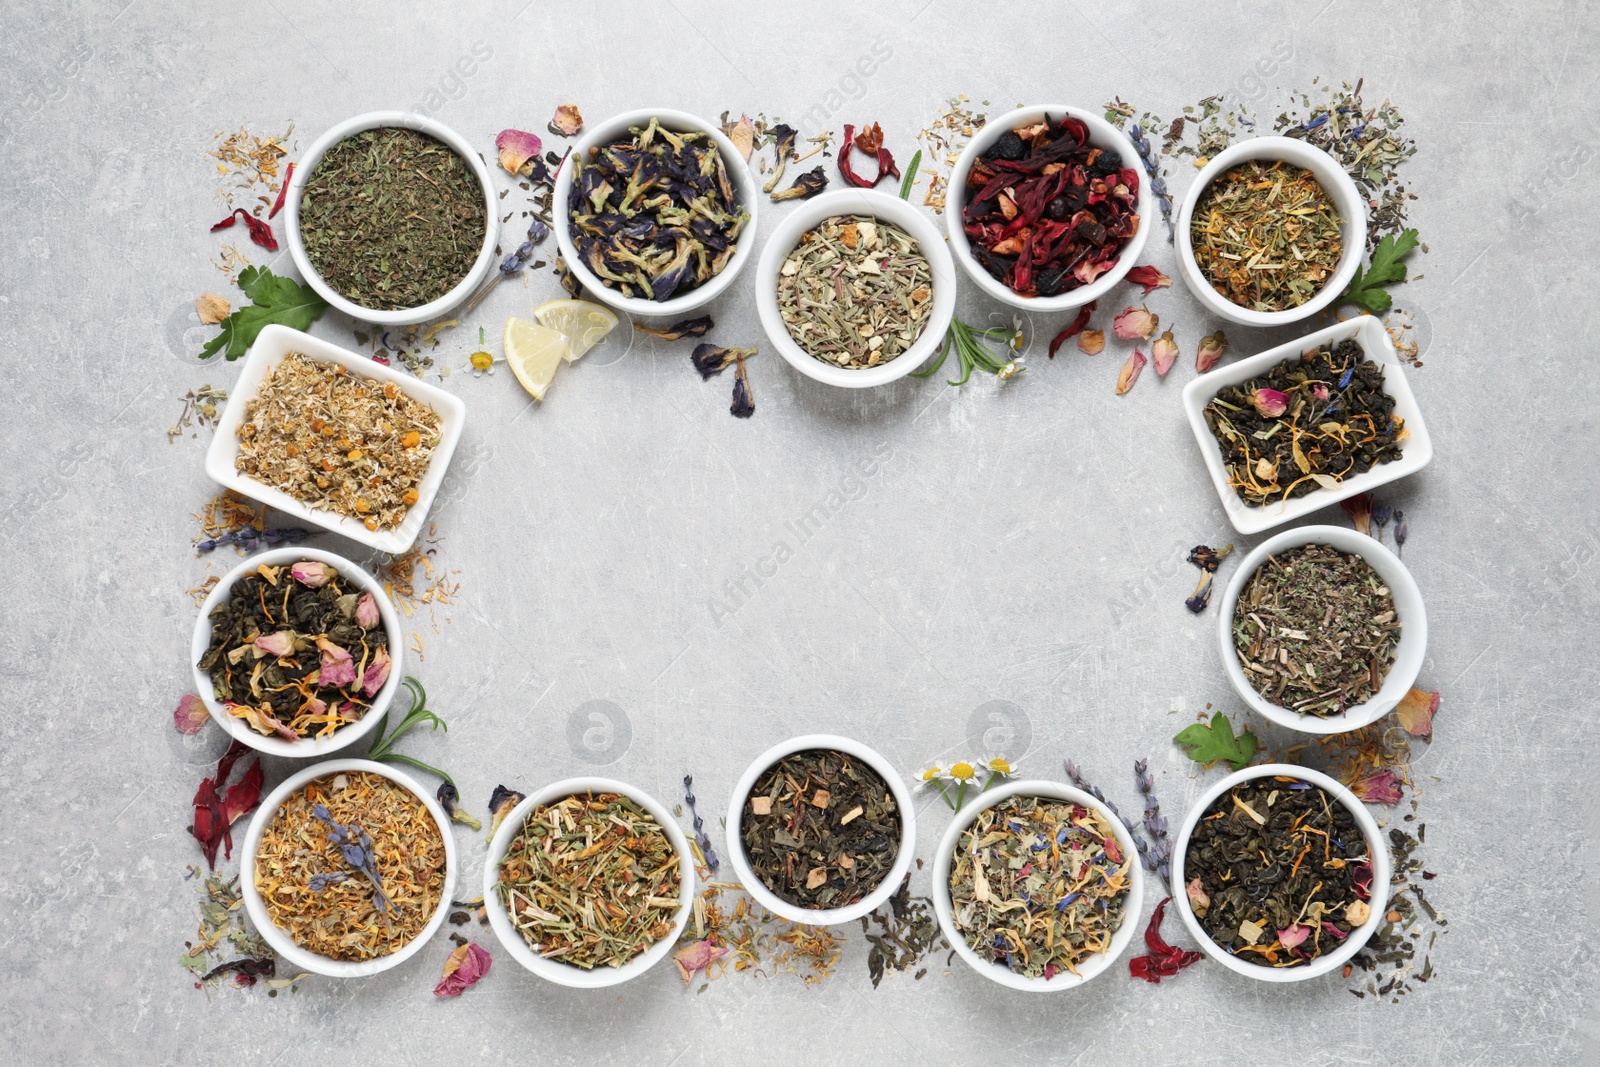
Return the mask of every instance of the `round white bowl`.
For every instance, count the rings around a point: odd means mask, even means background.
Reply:
[[[1205,791],[1189,810],[1176,837],[1171,863],[1173,903],[1185,927],[1208,956],[1235,972],[1260,981],[1285,983],[1309,980],[1335,970],[1359,952],[1384,921],[1393,868],[1387,843],[1373,817],[1348,789],[1329,776],[1307,768],[1285,764],[1253,766],[1229,775]],[[1245,962],[1218,945],[1201,926],[1190,906],[1186,891],[1185,859],[1188,843],[1195,826],[1216,799],[1241,782],[1279,774],[1316,785],[1334,797],[1352,813],[1367,842],[1373,870],[1370,899],[1371,913],[1367,922],[1351,932],[1338,949],[1302,966],[1280,968]]]
[[[974,971],[1008,988],[1031,992],[1049,992],[1079,987],[1112,966],[1130,944],[1139,927],[1143,896],[1143,872],[1135,842],[1122,821],[1102,802],[1072,786],[1046,780],[1021,780],[998,786],[977,795],[957,812],[943,835],[934,858],[932,896],[938,922],[945,939]],[[1100,812],[1114,829],[1120,850],[1132,860],[1123,923],[1114,933],[1108,950],[1083,962],[1077,976],[1065,970],[1048,979],[1021,975],[1002,965],[984,959],[970,948],[954,920],[950,883],[954,854],[961,836],[982,811],[1012,797],[1022,795],[1065,801]]]
[[[268,794],[252,818],[245,833],[240,858],[240,887],[245,909],[252,923],[268,944],[295,972],[304,971],[335,978],[371,976],[396,966],[418,952],[442,927],[454,896],[458,871],[457,855],[448,817],[439,804],[408,775],[386,764],[357,759],[339,759],[316,764],[293,775]],[[272,921],[255,883],[255,862],[265,828],[284,801],[310,781],[347,772],[371,772],[399,784],[418,798],[440,829],[444,845],[446,869],[438,906],[422,931],[409,943],[385,957],[361,961],[336,960],[304,949]]]
[[[1370,724],[1390,713],[1415,683],[1425,656],[1427,640],[1426,612],[1419,587],[1401,559],[1375,539],[1349,528],[1330,526],[1308,526],[1285,531],[1269,538],[1244,557],[1229,580],[1218,606],[1218,631],[1224,669],[1240,697],[1255,711],[1280,726],[1308,734],[1329,735],[1355,730]],[[1232,626],[1236,604],[1247,582],[1268,557],[1307,544],[1326,544],[1341,552],[1360,555],[1390,588],[1402,629],[1394,661],[1377,693],[1365,702],[1328,718],[1303,714],[1272,704],[1255,691],[1240,665],[1233,641]]]
[[[499,227],[498,196],[488,167],[472,144],[447,126],[413,112],[381,111],[361,114],[336,125],[312,143],[297,166],[284,203],[285,226],[291,258],[307,283],[335,309],[355,319],[383,327],[415,324],[440,317],[477,291],[493,268]],[[415,129],[445,144],[466,162],[477,178],[484,194],[486,227],[481,249],[466,277],[446,294],[418,307],[395,310],[374,310],[357,305],[329,286],[311,264],[300,235],[300,203],[305,187],[325,153],[336,144],[353,135],[383,126]]]
[[[765,244],[756,271],[757,308],[767,338],[789,364],[804,375],[827,384],[847,388],[864,388],[885,384],[910,374],[929,358],[942,343],[955,311],[956,278],[952,259],[939,230],[922,212],[897,196],[875,191],[853,188],[823,194],[804,201],[785,218]],[[870,368],[847,368],[828,364],[810,355],[794,341],[778,309],[776,293],[779,271],[804,234],[827,218],[842,215],[867,215],[896,225],[915,239],[932,272],[933,306],[923,332],[908,350],[889,362]]]
[[[234,738],[265,754],[294,758],[327,757],[368,735],[384,717],[402,683],[404,652],[399,618],[383,587],[358,565],[336,554],[315,549],[291,546],[264,551],[250,556],[227,573],[212,590],[202,605],[192,640],[190,661],[197,692],[215,721]],[[235,582],[264,564],[284,567],[303,560],[323,562],[333,567],[339,575],[362,591],[371,593],[379,610],[381,624],[390,642],[391,669],[387,680],[372,701],[370,709],[359,721],[342,727],[326,738],[307,738],[292,742],[275,735],[268,736],[257,733],[245,720],[229,714],[216,698],[211,677],[197,665],[209,647],[212,634],[211,612],[227,599]],[[286,569],[279,581],[293,581]]]
[[[873,912],[898,890],[914,860],[916,838],[913,799],[901,777],[881,755],[863,744],[838,735],[818,734],[795,737],[769,749],[754,760],[736,784],[726,823],[726,848],[736,876],[749,895],[766,910],[789,921],[812,926],[827,926],[848,923]],[[901,816],[902,828],[896,859],[882,883],[859,901],[843,907],[828,909],[810,909],[786,902],[770,890],[753,871],[743,848],[741,830],[744,804],[758,777],[784,757],[806,750],[832,750],[857,758],[881,776],[891,791]]]
[[[1346,170],[1328,153],[1294,137],[1268,136],[1242,141],[1221,152],[1200,171],[1186,193],[1178,213],[1175,232],[1180,274],[1193,295],[1210,311],[1230,321],[1248,326],[1275,327],[1302,321],[1329,305],[1348,285],[1364,254],[1367,228],[1367,206]],[[1281,160],[1310,171],[1331,198],[1343,222],[1343,253],[1336,271],[1314,298],[1296,307],[1270,314],[1238,306],[1219,294],[1202,273],[1194,258],[1191,231],[1192,216],[1201,194],[1214,178],[1232,167],[1254,159],[1269,162]]]
[[[992,297],[1020,309],[1045,313],[1076,309],[1104,296],[1123,279],[1136,262],[1158,217],[1148,175],[1144,171],[1136,148],[1124,133],[1103,119],[1100,114],[1059,104],[1027,106],[990,119],[970,140],[958,158],[949,180],[945,215],[950,244],[956,259],[970,278]],[[973,256],[962,223],[966,181],[974,163],[1003,133],[1042,121],[1047,115],[1056,120],[1067,114],[1087,125],[1092,146],[1118,151],[1125,167],[1130,167],[1140,175],[1137,205],[1138,228],[1121,250],[1116,264],[1092,283],[1054,296],[1023,297],[989,274]]]
[[[618,985],[644,973],[672,952],[691,915],[696,888],[694,863],[687,839],[671,812],[648,794],[621,781],[600,777],[579,777],[559,781],[529,795],[508,814],[490,843],[484,870],[483,897],[491,927],[502,946],[523,967],[538,976],[559,985],[575,988],[600,988]],[[674,915],[672,932],[620,967],[600,966],[588,970],[554,959],[547,959],[534,952],[513,925],[497,893],[499,870],[512,840],[534,809],[580,793],[616,793],[631,799],[651,815],[662,828],[679,858],[680,906]]]
[[[572,237],[568,205],[573,187],[573,166],[561,165],[554,181],[552,208],[553,228],[564,262],[590,294],[613,308],[638,316],[670,318],[703,306],[727,290],[752,255],[758,215],[759,189],[740,153],[718,127],[685,112],[655,108],[627,112],[589,128],[572,147],[570,159],[588,160],[590,150],[626,138],[631,126],[646,126],[653,117],[662,127],[675,132],[703,132],[709,134],[719,150],[741,206],[751,215],[742,229],[733,253],[722,272],[697,288],[664,301],[625,296],[592,272],[581,259]]]

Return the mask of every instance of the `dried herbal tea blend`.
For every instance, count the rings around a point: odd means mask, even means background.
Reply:
[[[1220,445],[1230,484],[1247,506],[1303,496],[1320,488],[1336,488],[1344,479],[1400,458],[1406,431],[1403,420],[1393,413],[1395,401],[1384,389],[1384,369],[1367,358],[1359,342],[1349,339],[1287,359],[1256,378],[1221,390],[1204,408],[1205,421]]]
[[[717,146],[705,132],[671,132],[652,119],[646,128],[631,127],[629,139],[591,148],[588,159],[575,158],[569,223],[572,239],[585,265],[608,286],[629,297],[662,301],[687,293],[721,273],[735,252],[739,235],[751,216],[739,200]]]
[[[511,842],[499,872],[497,895],[522,937],[536,953],[588,970],[598,966],[620,967],[671,934],[680,901],[680,859],[659,823],[632,799],[612,793],[574,795],[534,809]]]
[[[211,612],[211,643],[197,665],[211,676],[216,697],[231,715],[245,720],[257,732],[293,740],[328,736],[342,726],[360,720],[388,679],[391,667],[390,636],[383,628],[375,598],[341,576],[331,565],[318,561],[301,561],[284,568],[264,564],[236,580],[227,598]]]
[[[449,293],[466,278],[484,245],[487,223],[484,189],[469,164],[448,146],[424,133],[404,128],[377,128],[352,135],[327,150],[305,184],[299,207],[301,238],[312,266],[329,286],[359,307],[383,311],[417,308]]]
[[[1324,718],[1365,702],[1379,690],[1393,662],[1401,630],[1392,593],[1378,574],[1359,555],[1343,553],[1327,545],[1304,545],[1267,558],[1240,592],[1233,620],[1234,644],[1247,679],[1262,697],[1285,709]]]
[[[1349,809],[1318,787],[1295,778],[1276,776],[1241,783],[1212,803],[1191,834],[1184,860],[1185,896],[1202,927],[1222,948],[1248,962],[1277,968],[1304,965],[1333,950],[1370,917],[1373,873],[1368,844]]]
[[[313,780],[286,800],[264,828],[253,877],[272,921],[303,948],[336,960],[364,960],[388,956],[418,936],[443,902],[446,863],[442,831],[420,799],[401,785],[372,772],[346,772]]]
[[[1193,212],[1190,235],[1196,266],[1218,293],[1235,305],[1266,313],[1288,310],[1312,299],[1336,271],[1343,252],[1342,220],[1327,193],[1310,171],[1282,161],[1249,161],[1219,174],[1201,194]]]
[[[777,305],[792,338],[804,351],[823,362],[851,368],[867,368],[891,361],[917,342],[932,312],[932,269],[913,238],[900,227],[866,216],[832,216],[805,233],[780,269],[777,284]]]
[[[975,258],[990,274],[1023,296],[1053,296],[1089,284],[1116,264],[1123,244],[1136,233],[1140,222],[1137,210],[1140,177],[1115,151],[1091,146],[1086,124],[1068,116],[1005,132],[973,165],[963,190],[961,218]]]
[[[889,786],[874,769],[851,755],[831,750],[805,750],[785,757],[759,776],[745,801],[741,821],[741,843],[750,866],[765,887],[781,899],[802,908],[827,909],[846,907],[873,892],[888,876],[899,853],[902,817]]]
[[[1082,962],[1107,950],[1123,921],[1131,867],[1138,859],[1122,851],[1111,823],[1100,812],[1073,803],[1033,796],[1013,796],[982,811],[957,841],[950,878],[954,922],[969,947],[981,957],[1025,976],[1051,978],[1064,971],[1077,975]]]
[[[440,415],[391,383],[381,383],[349,372],[341,365],[313,360],[299,353],[290,353],[264,378],[256,396],[248,401],[238,431],[240,450],[235,463],[236,471],[289,494],[310,507],[357,519],[372,531],[398,526],[419,498],[419,489],[441,437]]]

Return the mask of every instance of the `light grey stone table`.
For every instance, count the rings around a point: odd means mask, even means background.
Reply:
[[[0,344],[5,356],[0,474],[0,1058],[10,1063],[808,1063],[1578,1063],[1596,1038],[1594,814],[1596,431],[1596,9],[1573,3],[1419,5],[1335,0],[1307,5],[820,3],[757,11],[740,3],[174,4],[120,0],[35,5],[9,0],[0,19]],[[447,941],[372,981],[307,981],[296,995],[195,989],[176,961],[194,930],[189,798],[223,746],[215,728],[189,740],[172,730],[196,609],[184,591],[235,561],[191,552],[208,436],[165,438],[186,388],[231,384],[236,367],[199,364],[192,300],[207,289],[237,296],[215,269],[213,134],[242,125],[264,132],[295,122],[298,146],[362,110],[422,106],[490,152],[501,127],[542,130],[555,104],[574,100],[591,120],[641,105],[881,124],[902,161],[944,97],[1098,105],[1115,94],[1165,115],[1216,91],[1269,119],[1317,76],[1355,80],[1400,105],[1417,140],[1413,218],[1429,245],[1399,303],[1417,312],[1424,368],[1408,372],[1438,446],[1433,466],[1384,493],[1411,517],[1406,558],[1426,594],[1433,634],[1421,682],[1444,693],[1436,741],[1417,762],[1432,898],[1451,923],[1431,954],[1438,976],[1397,1003],[1355,999],[1337,977],[1270,989],[1204,964],[1157,988],[1115,972],[1056,997],[1014,996],[955,963],[870,985],[858,930],[829,982],[730,976],[697,996],[667,966],[610,993],[559,990],[523,972],[492,942],[494,972],[457,1002],[430,996]],[[1057,779],[1068,756],[1125,808],[1137,808],[1130,763],[1147,755],[1174,822],[1217,772],[1200,772],[1169,740],[1205,704],[1239,710],[1215,654],[1214,617],[1186,613],[1189,546],[1234,542],[1178,407],[1196,339],[1215,327],[1181,289],[1149,299],[1185,347],[1174,375],[1113,396],[1120,354],[1042,358],[1059,317],[1034,317],[1027,373],[1009,384],[910,382],[860,395],[814,385],[765,349],[750,367],[759,411],[750,422],[729,418],[727,382],[701,383],[680,346],[627,335],[561,375],[541,408],[502,369],[483,379],[460,373],[477,335],[558,292],[544,272],[498,292],[438,350],[470,421],[436,520],[439,564],[459,573],[459,602],[414,620],[426,654],[413,664],[451,731],[409,739],[407,749],[450,768],[479,813],[496,782],[525,789],[599,767],[675,804],[685,770],[714,816],[755,754],[796,731],[840,731],[872,744],[905,770],[987,746],[1023,750],[1026,772]],[[747,277],[713,307],[719,340],[763,345]],[[920,855],[930,856],[946,812],[933,798],[919,810]],[[481,878],[482,838],[460,833],[466,886]],[[1292,338],[1230,328],[1235,356]],[[352,323],[330,313],[313,332],[350,346]],[[827,517],[803,540],[788,527],[820,502]],[[967,288],[959,311],[981,322],[997,311]],[[1172,247],[1156,239],[1145,258],[1175,274]]]

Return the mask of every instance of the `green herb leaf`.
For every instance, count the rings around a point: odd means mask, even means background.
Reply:
[[[274,276],[268,268],[249,266],[239,274],[238,285],[252,301],[252,306],[242,306],[222,321],[220,333],[201,349],[201,358],[208,358],[225,349],[225,358],[231,362],[245,353],[266,325],[276,323],[304,331],[322,315],[329,305],[309,287],[290,279]]]
[[[1174,741],[1187,750],[1190,758],[1202,764],[1225,760],[1237,771],[1250,762],[1258,746],[1258,738],[1247,729],[1236,737],[1226,715],[1218,711],[1208,724],[1197,723],[1189,726],[1175,736]]]
[[[903,179],[899,195],[902,200],[908,200],[914,184],[923,153],[919,148],[910,161]]]
[[[1419,245],[1417,229],[1407,229],[1397,235],[1389,234],[1380,239],[1365,273],[1359,267],[1340,299],[1341,303],[1353,304],[1379,315],[1386,313],[1392,305],[1392,297],[1382,287],[1406,281],[1407,267],[1401,260]]]

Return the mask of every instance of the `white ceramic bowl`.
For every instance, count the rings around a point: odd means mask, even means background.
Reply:
[[[501,944],[519,964],[536,975],[557,984],[575,988],[601,988],[621,984],[642,974],[672,953],[691,915],[696,888],[694,864],[688,841],[673,814],[648,794],[626,783],[602,777],[579,777],[556,782],[529,795],[509,813],[489,844],[484,870],[483,897],[491,927]],[[681,904],[674,915],[672,932],[621,967],[601,966],[588,970],[554,959],[547,959],[534,952],[512,924],[497,892],[499,869],[513,839],[536,807],[553,803],[573,795],[588,793],[616,793],[631,799],[651,815],[662,828],[678,856]]]
[[[1242,325],[1265,327],[1281,326],[1300,321],[1327,307],[1346,288],[1366,252],[1367,206],[1346,170],[1328,153],[1299,139],[1271,135],[1242,141],[1219,153],[1197,175],[1180,206],[1175,231],[1180,274],[1193,295],[1212,313]],[[1213,179],[1232,167],[1254,160],[1270,162],[1281,160],[1310,171],[1331,198],[1343,223],[1343,252],[1336,271],[1314,298],[1296,307],[1279,312],[1265,313],[1242,307],[1221,296],[1206,279],[1194,258],[1190,224],[1200,196]]]
[[[816,734],[796,737],[768,749],[754,760],[735,785],[726,823],[726,848],[737,878],[751,897],[769,912],[793,922],[815,926],[847,924],[874,911],[898,890],[914,860],[916,838],[913,799],[901,777],[881,755],[863,744],[838,735]],[[858,901],[843,907],[828,909],[804,908],[781,899],[756,876],[743,849],[741,832],[744,803],[759,776],[786,756],[806,750],[830,750],[849,755],[875,770],[889,787],[903,821],[896,859],[881,885]]]
[[[593,273],[582,260],[571,235],[569,202],[573,187],[574,168],[568,164],[559,168],[553,187],[553,228],[564,261],[590,294],[617,310],[638,316],[672,318],[705,305],[727,290],[752,255],[757,224],[760,191],[740,153],[718,127],[682,111],[654,108],[627,112],[589,128],[572,147],[571,159],[588,161],[590,148],[596,148],[627,138],[631,126],[646,126],[654,117],[662,127],[675,132],[703,132],[709,134],[719,150],[741,206],[751,215],[741,231],[733,252],[722,272],[697,288],[664,301],[625,296]]]
[[[1189,810],[1176,837],[1171,864],[1173,903],[1186,929],[1208,956],[1235,972],[1260,981],[1282,983],[1305,981],[1336,970],[1359,951],[1385,921],[1392,869],[1388,845],[1373,817],[1348,789],[1325,774],[1307,768],[1285,764],[1253,766],[1229,775],[1208,788]],[[1206,933],[1192,911],[1184,888],[1186,851],[1193,830],[1213,802],[1240,782],[1275,775],[1291,777],[1320,787],[1351,811],[1367,842],[1372,863],[1371,915],[1366,923],[1351,932],[1339,948],[1303,966],[1277,968],[1242,961],[1219,945]]]
[[[1057,104],[1024,107],[990,119],[971,139],[960,155],[949,178],[945,215],[950,244],[956,258],[969,277],[991,297],[1023,310],[1045,313],[1075,309],[1101,298],[1122,281],[1141,253],[1150,231],[1159,219],[1148,176],[1144,171],[1136,148],[1128,137],[1099,114],[1072,106]],[[1053,296],[1026,297],[1019,294],[988,273],[974,257],[962,224],[966,181],[976,159],[993,145],[1003,133],[1042,121],[1047,115],[1056,121],[1067,114],[1087,125],[1092,146],[1118,151],[1124,166],[1135,170],[1140,177],[1137,204],[1138,228],[1124,245],[1114,266],[1090,284]]]
[[[196,690],[212,717],[231,737],[263,753],[290,758],[322,758],[345,748],[368,735],[383,720],[402,682],[404,650],[400,623],[392,603],[380,584],[355,563],[330,552],[290,545],[252,555],[228,572],[211,591],[201,608],[192,639],[190,661]],[[236,581],[263,565],[286,566],[302,560],[320,561],[334,568],[345,581],[373,595],[389,644],[391,666],[388,679],[377,693],[367,713],[358,721],[341,727],[326,738],[311,737],[292,742],[284,738],[259,734],[243,719],[230,715],[214,695],[214,686],[208,674],[197,665],[209,647],[212,634],[211,612],[227,600]],[[278,580],[293,581],[286,570]]]
[[[847,388],[863,388],[894,382],[915,370],[935,352],[942,343],[954,312],[956,280],[951,256],[937,227],[919,210],[897,196],[854,188],[826,193],[803,202],[785,218],[765,244],[756,271],[757,308],[768,339],[788,363],[803,374],[824,383]],[[870,368],[851,369],[828,364],[808,354],[794,341],[778,309],[776,292],[779,270],[804,234],[827,218],[839,215],[868,215],[898,226],[915,239],[930,265],[933,281],[932,310],[922,333],[909,349],[889,362]]]
[[[383,552],[398,555],[409,549],[423,528],[429,508],[442,483],[465,422],[465,404],[451,393],[297,330],[274,324],[264,327],[245,358],[228,403],[217,422],[205,462],[205,473],[217,483],[262,502],[277,510]],[[369,531],[361,521],[325,510],[313,509],[284,492],[236,471],[235,463],[239,453],[238,431],[246,404],[256,396],[266,375],[290,352],[298,352],[314,360],[339,364],[354,374],[383,383],[392,383],[400,390],[432,408],[439,415],[441,439],[418,491],[418,503],[410,508],[402,524],[387,530]]]
[[[361,114],[332,127],[310,146],[297,166],[284,205],[285,225],[291,258],[308,284],[334,308],[355,319],[382,326],[396,326],[423,322],[440,317],[475,292],[493,269],[499,228],[498,197],[489,168],[473,145],[447,126],[413,112],[385,111]],[[300,235],[300,203],[305,187],[325,153],[336,144],[356,134],[380,127],[413,129],[430,136],[448,146],[467,163],[478,180],[484,194],[486,227],[480,251],[466,277],[447,293],[426,304],[400,310],[375,310],[358,306],[329,286],[311,264]]]
[[[1143,896],[1143,873],[1135,842],[1121,820],[1104,804],[1077,788],[1046,780],[1021,780],[992,788],[973,798],[955,815],[941,839],[933,864],[932,893],[936,916],[945,939],[974,971],[1008,988],[1031,992],[1051,992],[1078,987],[1111,967],[1129,945],[1139,928]],[[1048,979],[1021,975],[1004,966],[984,959],[970,948],[954,920],[950,883],[954,854],[961,836],[982,811],[1014,796],[1033,796],[1072,803],[1100,812],[1115,830],[1120,850],[1132,860],[1123,923],[1114,933],[1108,950],[1081,963],[1077,976],[1064,971]]]
[[[1192,379],[1183,389],[1182,404],[1215,487],[1233,526],[1242,534],[1259,533],[1419,471],[1432,460],[1433,446],[1417,402],[1409,387],[1390,336],[1378,319],[1362,314],[1288,343],[1213,370]],[[1320,488],[1300,497],[1256,507],[1247,506],[1230,484],[1221,448],[1205,421],[1204,408],[1225,387],[1239,385],[1262,374],[1284,360],[1347,338],[1356,338],[1367,356],[1383,370],[1385,391],[1395,400],[1394,413],[1403,419],[1407,434],[1401,445],[1402,457],[1341,481],[1336,488]]]
[[[1328,735],[1359,729],[1390,713],[1415,682],[1425,657],[1427,638],[1426,612],[1418,585],[1399,557],[1370,536],[1345,527],[1311,526],[1288,530],[1271,537],[1245,556],[1233,573],[1218,606],[1219,639],[1224,669],[1240,697],[1254,710],[1280,726],[1307,734]],[[1394,661],[1378,692],[1365,702],[1328,718],[1301,714],[1271,703],[1255,691],[1240,665],[1233,641],[1232,628],[1234,611],[1244,587],[1267,557],[1307,544],[1321,544],[1362,557],[1390,588],[1402,629]]]
[[[386,764],[357,759],[338,759],[317,764],[296,773],[268,794],[250,821],[240,851],[240,887],[245,909],[253,925],[286,965],[278,977],[302,971],[335,978],[366,977],[393,968],[417,953],[442,928],[455,892],[458,869],[457,853],[448,817],[438,803],[408,775]],[[399,784],[418,798],[440,829],[444,845],[446,869],[438,906],[422,931],[409,943],[387,956],[363,961],[336,960],[304,949],[272,921],[255,883],[255,864],[264,830],[283,802],[311,780],[356,771],[372,772]]]

